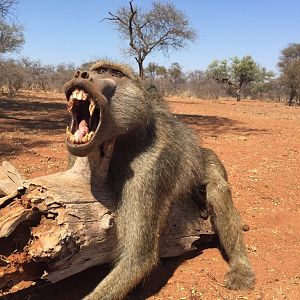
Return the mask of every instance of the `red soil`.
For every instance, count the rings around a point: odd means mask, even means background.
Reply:
[[[170,109],[199,134],[199,140],[204,146],[212,148],[224,162],[228,172],[234,201],[244,222],[250,226],[250,230],[244,234],[250,259],[256,272],[257,282],[255,289],[251,291],[228,291],[223,286],[223,277],[228,267],[217,248],[202,249],[199,253],[184,257],[163,260],[157,270],[145,282],[140,284],[128,299],[300,299],[300,111],[300,107],[288,107],[281,103],[223,100],[213,101],[177,97],[169,99]],[[39,94],[31,95],[26,93],[14,100],[0,99],[0,161],[9,160],[27,179],[66,169],[67,164],[66,160],[67,152],[64,145],[65,129],[67,123],[66,104],[59,94]],[[78,299],[92,289],[103,276],[102,266],[84,272],[57,284],[32,292],[29,299]]]

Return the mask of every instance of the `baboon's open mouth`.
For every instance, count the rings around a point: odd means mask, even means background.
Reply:
[[[101,121],[101,110],[99,104],[85,89],[78,87],[67,90],[66,94],[68,101],[68,111],[72,116],[70,127],[68,126],[66,129],[67,141],[72,144],[79,145],[86,144],[90,143],[97,130],[99,129]]]

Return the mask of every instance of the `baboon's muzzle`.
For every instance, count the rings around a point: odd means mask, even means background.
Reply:
[[[68,103],[67,102],[68,111],[71,116],[71,123],[66,129],[66,136],[67,148],[73,155],[80,156],[86,156],[93,150],[97,137],[100,133],[104,115],[104,111],[107,104],[107,98],[112,95],[115,89],[115,85],[114,81],[108,79],[98,80],[96,87],[92,78],[87,77],[87,78],[76,76],[77,71],[75,74],[75,78],[65,84],[65,93]],[[80,74],[85,74],[88,72],[78,73]]]

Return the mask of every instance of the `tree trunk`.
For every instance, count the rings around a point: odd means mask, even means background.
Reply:
[[[144,77],[144,73],[143,62],[144,60],[139,56],[134,58],[136,59],[136,60],[138,64],[139,70],[139,76],[143,81]]]
[[[292,86],[290,93],[288,103],[289,106],[291,106],[296,93],[295,92],[294,88]]]
[[[236,95],[237,101],[240,101],[241,99],[241,94],[240,96],[242,84],[239,84],[236,90]]]
[[[116,216],[116,202],[105,182],[109,161],[109,155],[100,160],[95,154],[88,157],[77,159],[71,170],[25,181],[13,166],[4,161],[0,171],[0,292],[14,292],[34,284],[41,279],[56,282],[93,266],[113,261],[116,242],[115,220]],[[195,249],[194,243],[204,243],[214,232],[209,218],[204,219],[198,206],[192,200],[179,202],[172,207],[166,227],[161,235],[161,257],[167,257],[176,256]]]

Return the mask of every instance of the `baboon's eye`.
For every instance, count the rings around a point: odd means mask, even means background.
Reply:
[[[105,68],[100,68],[98,69],[97,70],[98,74],[103,74],[107,71],[106,70]]]
[[[119,77],[120,77],[120,78],[124,76],[124,74],[122,72],[113,70],[112,75],[112,76]]]

